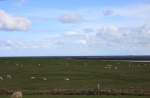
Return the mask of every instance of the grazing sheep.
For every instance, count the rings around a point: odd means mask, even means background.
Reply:
[[[33,76],[29,78],[32,80],[37,78]]]
[[[118,70],[118,67],[116,66],[113,68],[116,70]]]
[[[45,81],[48,79],[45,77],[41,78]]]
[[[4,77],[0,76],[0,80],[3,80],[3,78]]]
[[[20,91],[16,91],[12,93],[14,94],[11,95],[11,98],[22,98],[23,96],[22,92]]]
[[[42,64],[38,64],[39,68],[41,65]]]
[[[66,81],[69,81],[71,79],[69,78],[65,78]]]
[[[113,65],[107,65],[103,68],[107,69],[111,69]]]
[[[104,68],[107,69],[109,67],[105,66]]]
[[[19,66],[18,62],[16,65],[17,66]]]
[[[7,79],[12,79],[12,76],[9,74],[6,75]]]

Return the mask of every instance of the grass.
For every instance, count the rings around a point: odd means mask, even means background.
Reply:
[[[22,98],[150,98],[146,96],[41,96],[43,95],[39,96],[32,95],[34,96],[31,95],[29,96],[25,96]],[[11,98],[8,96],[0,96],[0,98]]]
[[[59,88],[80,89],[92,88],[96,88],[98,83],[100,83],[100,87],[103,88],[129,88],[133,87],[140,88],[150,89],[150,63],[140,63],[121,61],[111,61],[89,60],[75,60],[59,59],[39,58],[1,58],[0,61],[0,76],[4,78],[4,80],[0,80],[0,88],[9,89],[15,89],[38,90],[45,90]],[[12,79],[7,79],[7,74],[11,75]],[[106,68],[104,68],[108,65],[112,65],[111,69]],[[35,79],[31,79],[31,77],[36,77]],[[71,79],[67,81],[66,78],[67,78]],[[45,78],[48,80],[43,80],[43,78]],[[116,67],[117,69],[114,68]]]

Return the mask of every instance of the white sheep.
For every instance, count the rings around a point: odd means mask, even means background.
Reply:
[[[19,66],[18,62],[16,65],[17,66]]]
[[[11,98],[22,98],[23,96],[22,92],[20,91],[16,91],[12,93],[14,94],[11,95]]]
[[[107,65],[103,68],[107,69],[111,69],[113,65],[108,65],[110,64]]]
[[[42,77],[42,78],[45,82],[47,79],[46,77]]]
[[[69,78],[65,78],[66,81],[69,81],[71,79]]]
[[[33,76],[29,78],[32,79],[32,80],[37,78]]]
[[[0,76],[0,80],[4,80],[2,76]]]
[[[113,68],[116,70],[118,70],[118,67],[116,66]]]
[[[39,68],[41,65],[42,64],[38,64]]]
[[[9,74],[6,75],[7,79],[12,79],[12,76]]]

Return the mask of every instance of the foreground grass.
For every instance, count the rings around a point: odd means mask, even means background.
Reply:
[[[150,98],[147,96],[46,96],[42,95],[42,96],[31,95],[29,96],[25,96],[22,98]],[[8,96],[0,96],[0,98],[11,98]]]

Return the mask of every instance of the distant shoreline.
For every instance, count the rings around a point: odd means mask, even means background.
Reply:
[[[76,59],[79,60],[77,59],[81,60],[79,59],[83,60],[87,60],[85,59],[92,60],[121,60],[119,61],[124,60],[129,60],[133,62],[141,61],[139,62],[143,61],[141,62],[150,62],[150,56],[17,56],[15,57],[0,57],[0,59],[10,59],[19,58],[30,59],[28,58],[37,59],[69,59],[67,60],[72,59]]]

